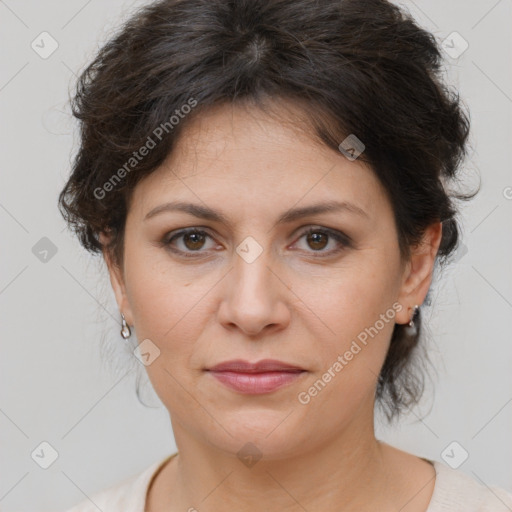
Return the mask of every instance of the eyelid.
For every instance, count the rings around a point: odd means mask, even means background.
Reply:
[[[336,229],[314,224],[315,225],[302,226],[296,230],[294,236],[299,236],[299,238],[313,231],[323,231],[344,243],[348,245],[352,243],[352,239],[343,232]],[[205,226],[191,226],[189,227],[181,228],[172,231],[165,234],[164,240],[171,240],[172,238],[192,232],[196,232],[203,233],[209,236],[213,239],[216,237],[210,233],[210,228]]]
[[[304,231],[300,231],[300,237],[311,232],[321,231],[326,233],[333,237],[333,238],[338,239],[347,245],[352,243],[351,238],[343,232],[336,229],[330,228],[324,226],[318,225],[312,225],[304,229]]]
[[[195,233],[197,232],[202,234],[204,233],[214,239],[213,235],[209,231],[209,227],[199,226],[191,226],[187,227],[181,228],[168,232],[164,235],[163,239],[169,241],[174,238],[190,233]]]

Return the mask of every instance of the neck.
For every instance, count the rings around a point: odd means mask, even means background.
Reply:
[[[178,424],[173,423],[173,429],[179,450],[173,474],[170,478],[173,482],[168,488],[169,510],[191,510],[195,508],[204,512],[217,511],[231,508],[244,512],[267,510],[330,510],[335,502],[337,511],[371,510],[373,504],[383,504],[388,486],[386,466],[382,446],[375,438],[372,421],[365,430],[354,423],[331,439],[326,439],[321,443],[316,442],[285,458],[270,458],[265,456],[250,468],[239,460],[236,454],[216,449],[209,445],[200,443]]]

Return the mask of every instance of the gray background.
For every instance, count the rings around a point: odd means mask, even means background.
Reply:
[[[143,2],[86,0],[47,1],[0,0],[1,45],[0,92],[1,163],[0,216],[2,235],[0,294],[2,341],[0,384],[0,511],[60,510],[141,470],[175,450],[168,414],[150,387],[142,398],[152,407],[141,406],[135,395],[135,377],[145,371],[130,354],[119,335],[118,312],[102,260],[89,256],[67,231],[56,207],[58,194],[68,173],[77,138],[67,102],[74,78],[122,19]],[[466,165],[468,187],[482,179],[482,192],[463,210],[464,244],[457,260],[433,286],[431,306],[423,311],[432,336],[428,347],[437,370],[431,392],[394,430],[378,424],[377,435],[390,443],[421,456],[442,461],[443,450],[455,440],[470,454],[459,469],[488,485],[499,485],[512,490],[512,346],[509,339],[512,326],[512,265],[511,84],[511,1],[418,0],[403,2],[420,23],[442,40],[456,30],[470,45],[459,58],[447,58],[449,76],[472,112],[472,151]],[[45,440],[58,451],[58,459],[47,469],[42,469],[30,455]],[[45,60],[30,45],[44,31],[48,31],[60,46]],[[58,252],[44,253],[46,236]]]

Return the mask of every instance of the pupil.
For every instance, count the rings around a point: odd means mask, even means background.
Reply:
[[[185,243],[189,249],[199,249],[202,245],[202,235],[198,233],[192,233],[185,235]],[[192,245],[189,244],[190,240],[192,243]],[[196,240],[193,239],[197,236]]]
[[[322,233],[310,233],[308,236],[308,242],[312,240],[313,245],[314,244],[318,244],[316,243],[320,242],[320,247],[316,246],[311,248],[320,249],[321,249],[325,247],[326,243],[322,243],[322,238],[323,236],[323,241],[326,242],[326,235]]]

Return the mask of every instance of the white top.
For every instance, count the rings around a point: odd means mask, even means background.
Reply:
[[[453,469],[441,462],[424,459],[433,464],[436,472],[436,479],[432,497],[426,512],[512,512],[512,493],[502,488],[494,486],[488,487],[472,478],[462,471]],[[79,503],[66,512],[120,512],[145,512],[146,497],[149,486],[156,475],[169,459],[177,454],[177,452],[161,461],[154,463],[141,472],[115,485],[95,494]]]

